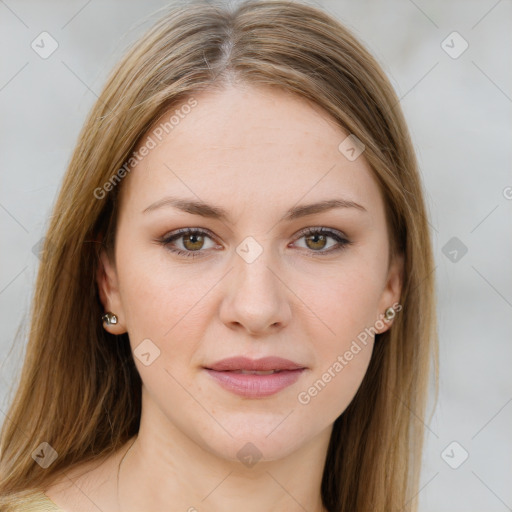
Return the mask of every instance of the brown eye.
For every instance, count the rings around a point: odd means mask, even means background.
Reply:
[[[201,229],[184,228],[165,237],[159,241],[163,245],[170,251],[181,256],[192,257],[200,257],[206,252],[205,248],[205,244],[208,239],[213,241],[213,237],[206,231]],[[174,246],[178,243],[178,249]],[[213,247],[215,244],[211,243]]]
[[[302,232],[301,236],[305,241],[306,248],[317,255],[329,254],[345,248],[352,243],[341,235],[341,233],[323,228],[309,228]],[[332,244],[328,247],[328,240],[333,239],[336,243]]]
[[[183,246],[188,250],[194,251],[199,250],[203,247],[204,243],[204,238],[202,235],[194,234],[188,234],[190,235],[185,235],[181,237],[183,240]]]
[[[329,238],[322,234],[312,234],[314,235],[309,235],[305,237],[306,241],[306,245],[311,249],[315,250],[319,250],[324,249],[327,243],[327,238]]]
[[[163,238],[159,241],[167,250],[180,256],[191,257],[200,257],[204,256],[208,249],[215,246],[212,235],[207,231],[200,229],[185,228],[177,231]],[[305,239],[305,249],[314,256],[321,256],[330,254],[343,249],[352,243],[336,231],[323,228],[308,228],[302,232],[299,240]],[[213,244],[209,247],[205,247],[207,240],[211,240]],[[329,245],[329,239],[336,241]]]

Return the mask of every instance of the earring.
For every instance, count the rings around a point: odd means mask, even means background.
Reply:
[[[108,312],[101,316],[103,322],[104,322],[108,325],[113,325],[118,323],[118,319],[116,315],[110,312]]]
[[[396,314],[395,310],[391,307],[388,307],[385,312],[385,316],[386,320],[392,320],[396,315]]]

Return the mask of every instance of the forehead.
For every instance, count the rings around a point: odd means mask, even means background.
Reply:
[[[363,154],[352,162],[337,148],[348,134],[320,107],[298,96],[276,88],[244,85],[218,90],[204,91],[192,97],[196,102],[192,108],[183,108],[177,105],[163,115],[144,136],[138,149],[151,137],[157,144],[139,162],[125,179],[122,202],[127,208],[140,210],[167,194],[204,200],[229,206],[238,200],[238,209],[251,205],[258,209],[298,202],[303,197],[309,202],[339,195],[363,204],[376,215],[383,207],[381,195],[372,171]],[[171,116],[173,123],[169,130]]]

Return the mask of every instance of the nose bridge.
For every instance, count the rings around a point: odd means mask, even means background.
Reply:
[[[230,275],[231,284],[228,288],[230,297],[224,304],[223,311],[223,318],[224,322],[240,324],[253,333],[260,332],[276,324],[281,325],[287,322],[289,318],[289,306],[287,302],[286,288],[277,277],[279,264],[271,247],[271,237],[262,237],[258,240],[251,236],[245,238],[236,248],[236,254],[234,258],[234,268]]]
[[[247,236],[236,248],[237,258],[235,258],[235,274],[237,282],[237,290],[242,290],[247,288],[247,292],[255,295],[261,293],[268,295],[267,299],[269,300],[278,292],[279,282],[276,278],[275,274],[276,270],[270,271],[279,264],[274,256],[271,244],[271,236],[265,237],[261,236],[257,239],[252,236]]]

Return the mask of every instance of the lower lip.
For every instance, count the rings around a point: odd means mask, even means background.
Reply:
[[[205,369],[223,388],[237,395],[250,398],[260,398],[272,395],[295,383],[301,375],[304,369],[290,370],[285,370],[272,374],[264,375],[236,373],[231,371],[217,371],[209,369]]]

